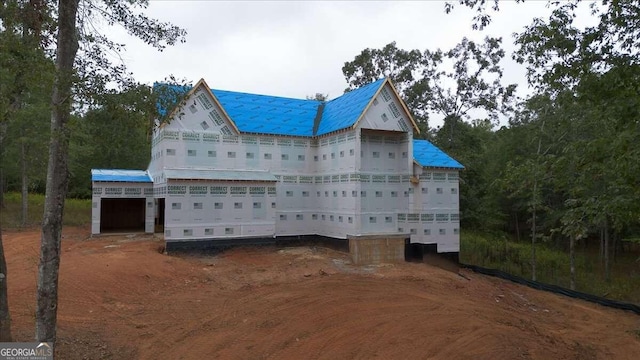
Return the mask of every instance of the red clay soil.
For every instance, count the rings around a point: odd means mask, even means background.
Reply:
[[[149,236],[114,236],[91,239],[87,228],[66,228],[64,234],[61,272],[57,354],[59,359],[264,359],[608,359],[638,359],[640,355],[640,316],[528,288],[466,271],[461,272],[468,280],[456,273],[425,264],[409,263],[380,266],[352,266],[346,254],[322,248],[267,248],[231,250],[216,256],[169,256],[159,253],[163,241]],[[9,297],[15,340],[32,342],[39,240],[38,231],[5,232],[5,248],[9,269]]]

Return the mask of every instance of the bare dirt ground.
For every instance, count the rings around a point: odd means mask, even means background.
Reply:
[[[463,271],[468,280],[452,272],[424,264],[408,263],[394,265],[359,267],[351,265],[348,255],[323,248],[286,248],[235,249],[216,256],[167,256],[158,252],[163,242],[150,236],[115,236],[90,239],[88,228],[66,228],[64,234],[60,286],[59,324],[57,353],[59,359],[265,359],[638,359],[640,355],[640,317],[630,312],[620,311],[531,289],[500,280]],[[39,231],[5,232],[5,248],[9,269],[9,297],[16,340],[32,341],[34,330],[35,287],[39,247]]]

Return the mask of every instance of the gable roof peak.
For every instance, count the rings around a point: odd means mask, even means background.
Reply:
[[[358,120],[386,82],[384,77],[373,82],[348,92],[326,103],[317,131],[313,133],[316,136],[323,135],[350,127],[357,123]]]

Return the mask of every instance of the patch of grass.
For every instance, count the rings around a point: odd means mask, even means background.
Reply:
[[[611,278],[608,282],[604,277],[604,271],[600,260],[596,254],[579,251],[576,254],[575,264],[576,268],[576,290],[604,297],[636,303],[640,303],[640,267],[633,260],[637,255],[629,254],[622,256],[612,264],[611,273]],[[463,231],[461,237],[460,262],[497,269],[531,280],[531,243],[514,242],[504,235],[484,234]],[[536,244],[536,265],[537,281],[569,288],[570,284],[570,261],[568,253],[553,248],[544,243]]]
[[[91,223],[91,219],[92,203],[91,199],[66,199],[65,206],[64,216],[63,221],[64,225],[71,226],[77,226],[89,224]]]
[[[66,199],[63,221],[64,226],[77,226],[91,223],[91,199]],[[4,194],[4,208],[0,208],[0,218],[3,228],[21,228],[21,194],[16,192],[12,192]],[[42,220],[45,198],[43,194],[29,194],[28,201],[27,222],[24,227],[40,226]]]

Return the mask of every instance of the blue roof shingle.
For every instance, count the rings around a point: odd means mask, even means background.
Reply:
[[[237,127],[240,132],[300,136],[312,136],[314,120],[321,102],[313,100],[305,100],[263,95],[252,94],[212,89],[212,92]]]
[[[106,169],[92,169],[91,172],[92,177],[92,181],[113,182],[137,182],[149,183],[153,182],[147,171],[139,170]]]
[[[341,96],[326,103],[318,130],[315,135],[322,135],[346,128],[354,125],[367,106],[372,100],[374,96],[383,83],[385,79],[383,78],[362,87],[346,93]]]
[[[427,140],[421,140],[413,139],[413,157],[418,164],[424,167],[455,168],[453,169],[463,169],[465,167]]]
[[[314,121],[322,103],[315,100],[305,100],[263,95],[259,95],[212,89],[214,95],[241,132],[281,135],[306,136],[322,135],[349,127],[354,125],[384,81],[384,78],[375,82],[354,90],[325,103],[317,132],[313,134]]]

